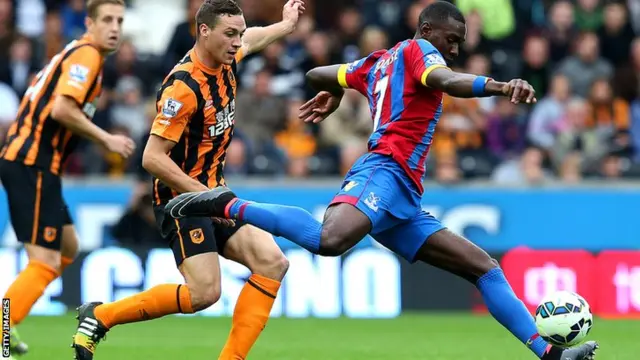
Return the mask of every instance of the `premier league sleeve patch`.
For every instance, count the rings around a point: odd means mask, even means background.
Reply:
[[[429,54],[427,55],[426,56],[426,62],[430,65],[446,65],[446,61],[438,54]]]
[[[69,75],[70,79],[80,84],[87,83],[90,71],[91,70],[87,67],[79,64],[73,64],[70,66]]]
[[[182,108],[183,104],[175,99],[169,98],[164,102],[162,110],[162,115],[167,118],[172,118],[176,116],[181,108]]]

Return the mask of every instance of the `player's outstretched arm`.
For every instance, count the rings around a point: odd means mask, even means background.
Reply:
[[[304,0],[290,0],[284,5],[283,12],[283,21],[264,27],[252,27],[247,29],[244,34],[242,41],[242,51],[245,56],[252,53],[260,51],[275,41],[284,37],[293,32],[297,24],[299,17],[304,13],[305,9]]]
[[[338,74],[342,65],[332,65],[328,66],[323,66],[314,68],[307,72],[306,77],[308,82],[315,90],[328,92],[335,96],[341,97],[344,93],[343,88],[339,82],[339,78]]]
[[[509,97],[511,102],[515,104],[522,102],[529,103],[534,103],[537,101],[533,87],[526,80],[516,79],[512,80],[508,83],[496,81],[487,77],[455,72],[445,67],[440,67],[430,71],[425,80],[425,85],[438,89],[452,96],[462,98],[500,96]]]
[[[176,144],[172,141],[153,134],[152,134],[149,139],[143,153],[142,166],[152,175],[174,190],[180,193],[198,191],[205,191],[209,190],[206,186],[185,174],[179,166],[167,155]]]

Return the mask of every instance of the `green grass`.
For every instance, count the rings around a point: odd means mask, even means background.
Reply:
[[[440,360],[457,359],[492,360],[519,360],[536,359],[529,351],[489,317],[454,314],[409,314],[393,320],[315,319],[296,319],[272,318],[248,359],[307,360],[335,360],[340,359],[357,360],[387,359],[400,360],[417,359]],[[216,359],[226,339],[231,322],[231,318],[168,317],[148,322],[120,326],[109,332],[107,341],[100,344],[95,359],[140,360],[185,359]],[[30,317],[19,326],[20,336],[30,345],[30,353],[22,359],[69,360],[73,358],[72,351],[69,346],[76,322],[72,316],[62,317]],[[640,321],[608,321],[596,319],[589,338],[599,340],[601,347],[597,358],[607,360],[630,360],[640,358]]]

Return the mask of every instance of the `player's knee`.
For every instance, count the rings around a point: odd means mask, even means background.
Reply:
[[[73,236],[71,237],[63,239],[61,250],[61,256],[68,259],[75,259],[78,254],[79,250],[79,243],[77,237]]]
[[[347,249],[346,249],[338,243],[337,242],[335,243],[323,243],[321,246],[318,254],[322,256],[335,257],[340,256],[345,253]]]
[[[220,299],[221,295],[221,289],[219,284],[216,285],[212,284],[207,286],[199,285],[190,285],[191,303],[192,307],[195,312],[203,310],[213,305]]]
[[[487,256],[479,265],[480,270],[483,274],[488,272],[493,269],[500,266],[498,261],[488,255]]]
[[[345,253],[349,248],[349,243],[347,237],[339,231],[335,231],[330,227],[323,227],[319,252],[319,255],[326,256],[339,256]]]
[[[477,260],[475,266],[474,265],[475,270],[473,275],[474,275],[478,278],[487,273],[493,269],[497,268],[500,266],[498,261],[487,254],[487,256]]]
[[[29,244],[25,246],[29,259],[29,260],[36,261],[43,263],[51,267],[51,268],[58,269],[61,262],[61,253],[55,250],[49,249],[35,245]]]
[[[341,204],[329,208],[326,212],[322,228],[319,254],[325,256],[339,256],[345,253],[371,231],[371,223],[368,217],[359,210],[352,206],[347,204]]]
[[[257,258],[254,265],[252,266],[251,271],[256,274],[279,281],[283,279],[289,268],[289,262],[285,255],[279,250],[273,251],[262,254]]]

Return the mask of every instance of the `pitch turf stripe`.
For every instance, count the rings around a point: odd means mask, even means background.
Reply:
[[[271,298],[275,299],[276,297],[276,296],[271,294],[267,291],[265,290],[255,283],[250,279],[248,279],[247,282],[249,284],[255,288],[262,293]]]

